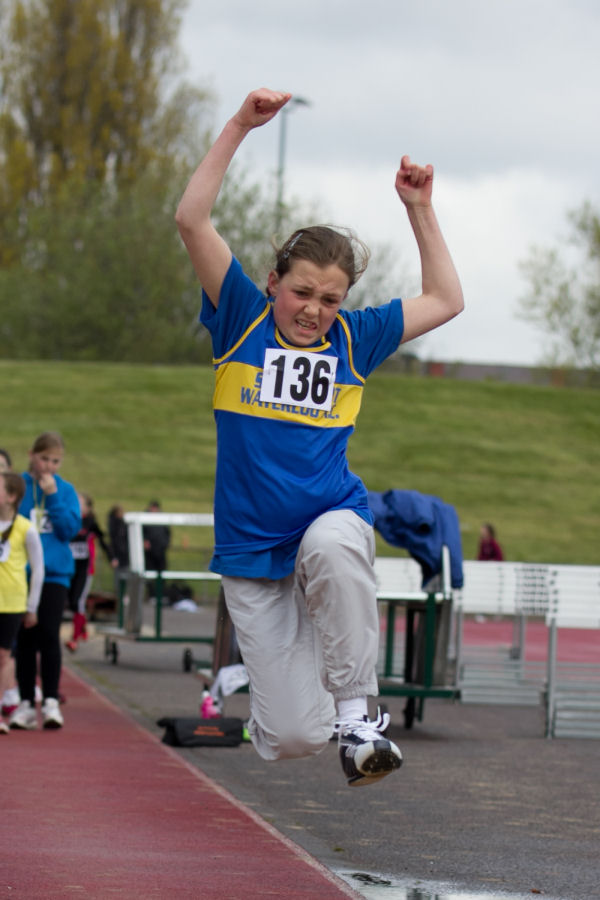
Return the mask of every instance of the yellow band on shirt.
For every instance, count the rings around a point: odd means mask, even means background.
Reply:
[[[230,362],[222,365],[216,372],[216,383],[214,397],[214,409],[246,415],[312,425],[322,427],[345,427],[354,426],[361,405],[363,389],[362,385],[335,384],[333,404],[330,412],[294,405],[260,402],[261,369],[244,363]]]

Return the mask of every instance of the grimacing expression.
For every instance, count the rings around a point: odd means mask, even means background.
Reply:
[[[329,330],[335,320],[338,311],[347,294],[349,286],[348,276],[335,263],[321,267],[307,260],[299,259],[294,262],[288,272],[280,277],[273,270],[269,275],[268,286],[270,295],[274,298],[274,317],[278,329],[288,342],[297,346],[309,346],[320,340]]]

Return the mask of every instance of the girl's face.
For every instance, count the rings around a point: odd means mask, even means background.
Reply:
[[[30,470],[32,475],[35,480],[39,480],[42,475],[47,474],[54,475],[60,467],[63,457],[63,450],[59,447],[55,447],[35,453],[30,451]]]
[[[280,278],[274,270],[269,274],[268,285],[270,295],[275,298],[273,311],[277,327],[286,340],[297,346],[309,346],[320,340],[330,329],[349,288],[349,279],[339,266],[332,264],[322,268],[307,260],[295,260],[287,273]]]

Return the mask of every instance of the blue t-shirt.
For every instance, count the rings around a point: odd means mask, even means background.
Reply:
[[[345,451],[359,411],[365,378],[398,347],[404,329],[401,300],[365,310],[339,311],[329,332],[311,348],[291,346],[276,328],[272,304],[243,272],[237,260],[233,259],[221,289],[217,310],[204,293],[201,320],[212,335],[216,384],[213,403],[217,430],[217,463],[214,507],[215,517],[215,551],[210,567],[221,574],[278,579],[293,572],[297,548],[307,527],[321,514],[335,509],[351,509],[372,524],[365,485],[349,470]]]

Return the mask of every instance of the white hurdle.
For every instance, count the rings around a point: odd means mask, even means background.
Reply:
[[[549,585],[550,601],[546,621],[549,628],[548,661],[546,699],[546,737],[600,737],[600,651],[597,663],[580,663],[564,664],[557,661],[558,630],[571,628],[600,629],[600,567],[557,565],[549,567]]]

